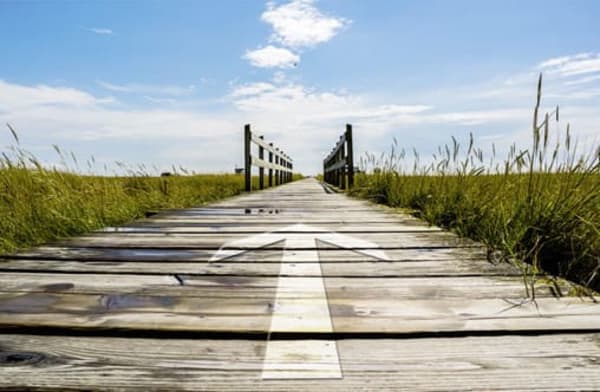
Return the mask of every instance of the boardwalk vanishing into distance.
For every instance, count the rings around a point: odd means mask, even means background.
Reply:
[[[519,270],[504,264],[494,265],[487,261],[485,248],[404,214],[338,193],[312,178],[245,195],[200,208],[166,211],[133,224],[42,247],[0,260],[0,389],[52,389],[275,390],[347,390],[357,389],[446,390],[600,390],[600,305],[578,297],[555,298],[549,288],[539,285],[536,302],[527,301]]]

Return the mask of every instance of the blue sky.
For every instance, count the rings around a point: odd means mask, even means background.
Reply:
[[[271,2],[257,1],[106,1],[102,2],[16,1],[0,1],[0,122],[14,125],[25,147],[50,165],[58,162],[52,143],[74,152],[83,161],[93,155],[97,163],[95,171],[118,160],[133,165],[141,163],[164,171],[173,164],[201,172],[228,171],[242,162],[242,125],[247,122],[292,155],[300,172],[317,173],[322,160],[348,121],[354,125],[357,153],[387,151],[394,137],[406,148],[415,147],[426,155],[455,136],[462,140],[472,131],[480,145],[496,144],[501,149],[514,142],[527,148],[537,73],[545,73],[545,109],[560,103],[563,124],[552,128],[556,134],[569,122],[582,144],[596,142],[600,120],[600,1],[424,1],[300,0]],[[0,148],[5,149],[11,142],[8,130],[0,132]]]

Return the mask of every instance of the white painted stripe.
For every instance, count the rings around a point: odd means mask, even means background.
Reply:
[[[342,378],[337,349],[335,341],[315,340],[281,340],[277,341],[269,341],[267,345],[267,352],[265,357],[263,366],[262,379],[337,379]]]
[[[333,329],[316,243],[316,239],[343,249],[347,249],[382,260],[390,260],[384,251],[377,245],[359,238],[326,231],[322,229],[302,224],[296,224],[277,231],[237,239],[223,245],[209,261],[213,262],[230,259],[253,249],[259,249],[286,240],[278,283],[276,298],[269,332],[315,332],[332,333]],[[342,374],[338,355],[336,342],[323,340],[283,341],[274,341],[268,340],[263,367],[262,379],[315,378],[341,378]]]
[[[314,235],[306,234],[291,234],[286,236],[286,247],[292,247],[314,249],[301,251],[284,250],[274,309],[271,321],[270,332],[316,332],[331,333],[333,330],[324,283],[319,262]],[[342,378],[336,342],[331,340],[272,341],[268,340],[263,366],[262,379],[307,379]],[[306,261],[303,263],[295,263],[298,261]],[[307,275],[314,277],[303,277]]]

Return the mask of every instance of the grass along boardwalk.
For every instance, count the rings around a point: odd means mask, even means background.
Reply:
[[[30,250],[0,260],[0,388],[71,389],[259,390],[352,389],[456,390],[600,390],[600,305],[588,298],[553,296],[554,290],[539,283],[535,302],[527,300],[521,272],[511,266],[488,263],[485,247],[392,210],[337,193],[311,178],[263,191],[237,196],[203,208],[166,211],[126,227],[111,229]]]

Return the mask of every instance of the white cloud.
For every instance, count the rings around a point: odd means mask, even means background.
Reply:
[[[255,50],[247,51],[243,58],[247,59],[253,66],[264,68],[271,68],[275,67],[280,68],[289,68],[294,67],[299,63],[300,59],[298,55],[287,49],[270,45]]]
[[[175,99],[171,98],[158,98],[150,96],[144,96],[144,100],[145,99],[150,102],[158,104],[175,104],[177,101]]]
[[[365,151],[385,151],[396,135],[402,142],[401,147],[408,148],[416,146],[419,151],[426,151],[448,141],[451,135],[463,136],[472,130],[477,136],[514,130],[516,125],[530,124],[531,110],[527,107],[484,107],[478,110],[450,110],[450,105],[442,101],[428,100],[439,103],[439,107],[421,104],[389,103],[378,103],[368,96],[343,92],[321,91],[292,82],[281,85],[258,83],[242,85],[232,91],[232,102],[242,113],[240,117],[253,124],[260,130],[265,132],[269,140],[274,140],[285,148],[291,145],[290,152],[300,168],[308,168],[309,173],[317,172],[320,161],[339,137],[346,123],[354,124],[357,160]]]
[[[571,86],[574,85],[578,85],[585,84],[597,81],[600,81],[600,74],[596,74],[591,76],[585,77],[565,82],[565,85]]]
[[[304,47],[312,47],[330,40],[342,29],[351,22],[347,19],[329,16],[324,14],[314,6],[315,0],[292,0],[291,2],[277,6],[272,2],[267,3],[267,10],[261,15],[261,19],[272,26],[273,30],[270,40],[284,47],[270,45],[254,50],[248,50],[243,57],[254,66],[264,68],[293,68],[301,61],[297,50]]]
[[[273,84],[262,82],[257,82],[255,83],[249,83],[238,86],[236,86],[231,94],[231,96],[235,98],[240,97],[251,96],[259,94],[268,91],[274,90],[276,88]]]
[[[111,101],[110,98],[99,99],[83,91],[67,87],[53,87],[46,85],[27,86],[23,85],[13,84],[0,80],[0,112],[26,109],[35,106],[43,106],[47,105],[58,106],[62,106],[66,105],[75,107],[88,106]]]
[[[570,56],[562,56],[548,59],[542,62],[537,66],[540,68],[548,68],[560,66],[570,62],[589,58],[594,54],[588,52],[586,53],[582,53]]]
[[[575,55],[552,58],[543,62],[538,65],[539,70],[553,74],[557,74],[566,77],[600,72],[600,54],[596,53],[581,53]]]
[[[278,72],[275,72],[272,78],[272,81],[275,83],[279,84],[283,83],[286,79],[286,77],[285,73],[281,71],[276,71]]]
[[[200,137],[217,137],[226,133],[227,128],[232,124],[227,117],[220,114],[208,115],[194,110],[170,109],[137,109],[109,106],[111,100],[98,98],[86,92],[72,88],[62,87],[50,87],[45,85],[29,86],[10,83],[0,80],[0,123],[12,122],[23,132],[45,137],[62,138],[73,140],[94,140],[108,138],[124,139],[143,138]]]
[[[104,155],[106,159],[157,163],[166,167],[181,163],[188,168],[205,171],[231,170],[235,163],[242,164],[242,124],[251,123],[254,129],[264,131],[265,137],[290,154],[299,168],[306,173],[317,173],[321,160],[338,138],[347,122],[354,124],[357,158],[363,151],[385,151],[395,135],[405,148],[415,146],[423,154],[448,141],[451,135],[466,137],[471,130],[484,147],[494,139],[498,148],[516,141],[520,147],[527,148],[530,142],[530,132],[533,106],[535,102],[536,66],[532,66],[521,75],[514,75],[508,84],[501,79],[495,79],[483,84],[419,91],[407,91],[404,96],[399,92],[385,98],[377,94],[368,95],[349,91],[330,91],[307,86],[278,74],[273,79],[246,83],[233,80],[229,94],[210,105],[208,111],[189,94],[172,101],[173,95],[139,94],[150,101],[170,104],[157,107],[128,107],[125,100],[118,106],[105,104],[111,99],[100,98],[79,89],[43,85],[29,86],[0,81],[0,124],[8,122],[16,126],[24,143],[45,146],[55,143],[78,152],[87,149],[96,156]],[[572,79],[549,73],[544,79],[543,108],[561,104],[561,129],[570,121],[574,137],[583,141],[592,139],[598,133],[600,95],[597,82],[568,85]],[[111,91],[123,93],[144,90],[133,84],[106,84]],[[578,59],[556,60],[549,65],[557,67]],[[11,136],[0,132],[0,145]]]
[[[343,130],[346,123],[354,124],[357,158],[365,151],[385,151],[395,135],[402,141],[400,146],[408,149],[415,145],[419,151],[425,152],[449,141],[451,135],[466,137],[471,130],[477,137],[490,134],[505,135],[516,129],[521,130],[526,129],[531,120],[531,109],[528,104],[483,105],[467,110],[453,108],[453,100],[457,99],[456,92],[446,92],[450,101],[440,98],[440,90],[433,91],[424,102],[431,102],[437,105],[403,103],[401,98],[394,102],[377,102],[374,97],[346,92],[324,91],[291,82],[280,84],[259,82],[246,84],[235,87],[230,95],[233,104],[241,112],[240,117],[265,133],[268,140],[273,140],[289,152],[301,168],[309,173],[317,172],[320,160],[333,145]],[[509,144],[513,141],[504,136],[500,141]],[[531,86],[531,97],[534,98],[535,80]],[[471,92],[465,92],[461,99],[472,96]],[[525,130],[523,140],[527,140],[527,131]]]
[[[98,85],[110,91],[122,93],[142,94],[151,95],[185,96],[193,94],[196,88],[195,85],[182,86],[172,85],[155,85],[131,83],[123,84],[115,84],[103,81],[97,81]]]
[[[531,114],[531,110],[526,108],[499,108],[497,109],[487,109],[468,111],[450,112],[437,114],[430,117],[428,121],[442,124],[445,123],[452,123],[466,126],[515,121],[516,120],[527,120]]]
[[[269,113],[273,114],[286,112],[286,115],[304,113],[307,117],[310,116],[327,114],[334,115],[345,107],[354,106],[359,102],[353,102],[354,97],[325,92],[317,92],[298,84],[289,84],[278,86],[272,84],[262,83],[255,83],[245,84],[235,88],[231,95],[234,98],[233,103],[238,109],[248,112]]]
[[[413,115],[429,111],[433,107],[426,105],[400,105],[392,104],[390,105],[384,105],[373,107],[367,107],[362,110],[354,111],[353,114],[355,116],[365,118],[373,118],[389,116],[400,116]]]
[[[294,0],[289,3],[277,6],[272,2],[267,3],[267,10],[261,15],[261,19],[271,25],[274,31],[272,36],[272,40],[293,48],[306,47],[311,47],[317,44],[329,41],[344,27],[350,23],[348,19],[324,15],[314,6],[315,0]]]
[[[87,31],[92,32],[96,34],[103,35],[112,35],[113,33],[113,31],[111,29],[107,28],[101,28],[94,27],[90,28],[86,28]]]
[[[432,106],[420,104],[375,104],[366,97],[345,93],[321,92],[299,84],[290,83],[278,86],[273,84],[260,82],[241,85],[235,88],[231,94],[235,106],[242,111],[266,117],[279,118],[284,122],[293,119],[312,124],[320,122],[334,124],[350,121],[357,121],[369,126],[371,131],[382,132],[405,125],[453,123],[463,125],[473,125],[527,118],[530,112],[529,108],[503,108],[462,111],[435,111]]]

